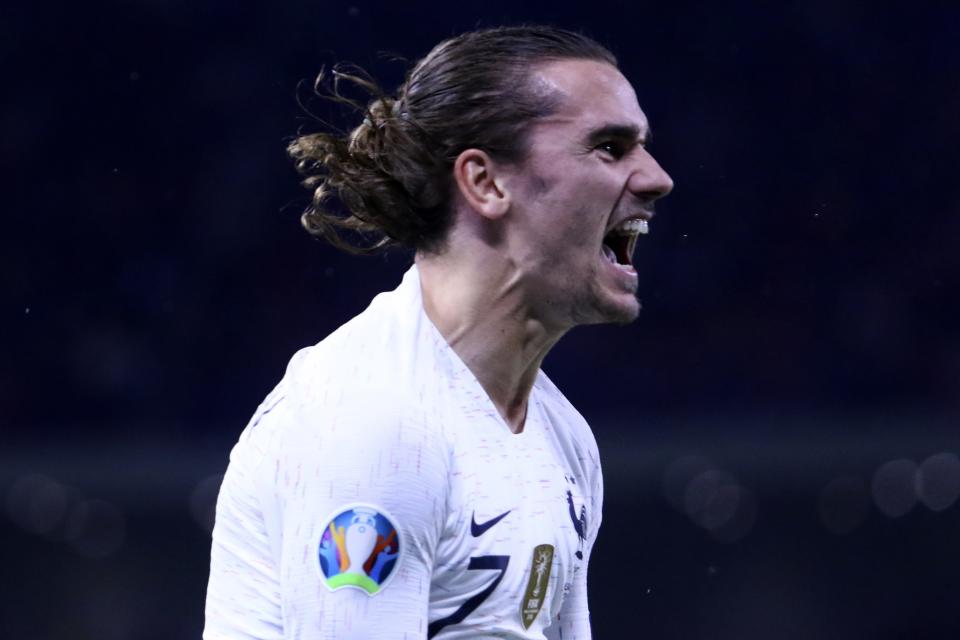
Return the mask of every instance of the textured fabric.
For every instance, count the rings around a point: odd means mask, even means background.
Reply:
[[[587,563],[601,520],[602,480],[596,443],[586,422],[541,371],[532,390],[524,431],[513,435],[471,372],[450,348],[423,312],[418,273],[411,267],[397,290],[377,296],[369,308],[318,344],[295,354],[282,381],[260,406],[233,449],[218,501],[207,596],[205,639],[366,639],[545,638],[581,639],[590,637],[586,590]],[[388,578],[373,596],[359,588],[330,588],[321,559],[321,543],[335,567],[337,559],[322,540],[334,516],[357,503],[387,515],[397,528],[400,548]],[[554,551],[546,569],[542,544]],[[528,629],[520,612],[526,608]]]

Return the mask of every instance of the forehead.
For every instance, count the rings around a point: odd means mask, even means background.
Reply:
[[[563,124],[585,130],[610,125],[624,125],[637,127],[642,138],[647,135],[649,127],[647,119],[640,107],[633,87],[617,69],[608,63],[589,60],[561,60],[545,64],[535,71],[532,78],[538,90],[554,94],[559,98],[557,110],[551,115],[541,120],[541,124]]]

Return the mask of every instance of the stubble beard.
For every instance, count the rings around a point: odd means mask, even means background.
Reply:
[[[590,279],[591,285],[572,299],[571,316],[573,326],[581,325],[606,324],[626,325],[632,323],[638,318],[641,307],[640,301],[634,293],[622,292],[613,298],[610,293],[598,284],[597,273]],[[623,300],[628,294],[633,301],[626,305]]]

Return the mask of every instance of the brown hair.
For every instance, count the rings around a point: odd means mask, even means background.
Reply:
[[[452,165],[464,149],[477,148],[504,162],[521,161],[525,155],[527,122],[550,114],[556,107],[554,96],[536,92],[529,82],[529,74],[536,64],[559,59],[589,59],[616,65],[616,58],[596,41],[575,32],[542,26],[492,28],[469,32],[441,42],[411,69],[394,97],[384,94],[368,75],[352,68],[335,67],[326,98],[351,106],[364,116],[363,122],[347,135],[320,132],[296,137],[287,150],[314,196],[301,221],[306,230],[351,253],[368,253],[393,244],[424,251],[439,250],[451,222]],[[343,80],[369,93],[373,99],[365,106],[343,95],[339,85]],[[349,211],[341,215],[327,208],[326,201],[334,193]],[[320,88],[326,81],[322,72],[315,86]]]

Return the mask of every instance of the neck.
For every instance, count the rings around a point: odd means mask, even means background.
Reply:
[[[517,271],[505,259],[492,260],[481,247],[477,251],[457,253],[474,259],[452,259],[448,252],[438,255],[418,255],[416,259],[421,284],[424,310],[449,345],[476,377],[506,423],[515,434],[522,431],[526,416],[528,399],[543,359],[566,330],[550,329],[533,314],[527,303],[529,298]]]

